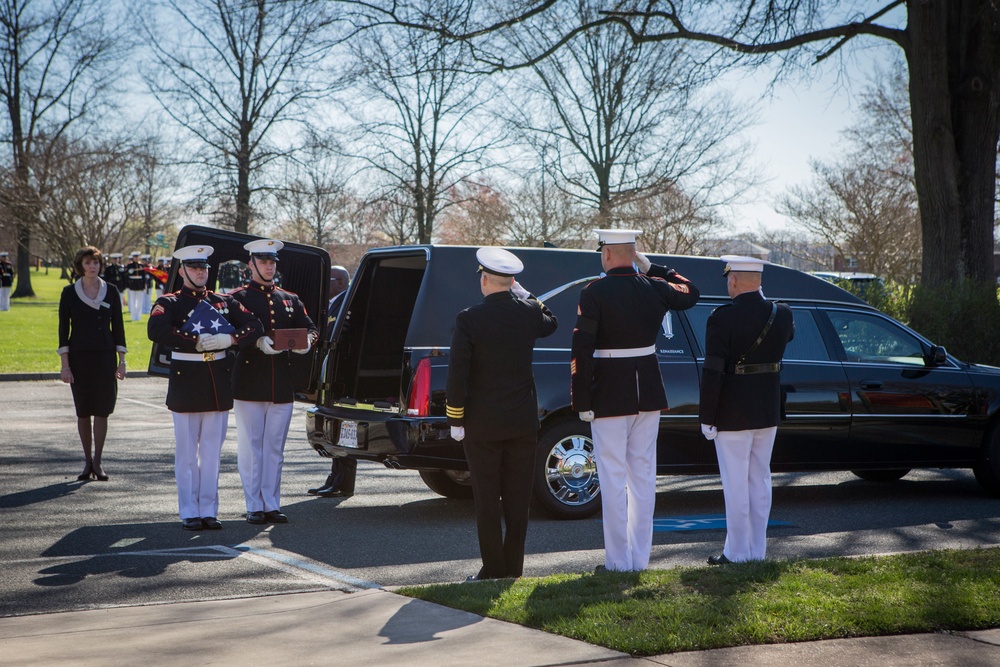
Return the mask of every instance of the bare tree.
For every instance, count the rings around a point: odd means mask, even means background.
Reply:
[[[824,240],[844,256],[857,258],[861,270],[873,272],[902,284],[916,283],[920,273],[922,250],[919,214],[913,167],[912,137],[908,107],[900,102],[906,95],[906,82],[900,67],[883,76],[863,93],[862,113],[857,124],[846,131],[849,149],[843,157],[831,163],[813,161],[813,183],[792,188],[781,200],[780,209],[805,230]]]
[[[486,153],[497,144],[497,138],[475,120],[485,100],[476,92],[483,76],[467,71],[471,64],[467,45],[418,30],[385,28],[365,33],[366,40],[354,42],[352,48],[360,65],[364,96],[371,103],[356,106],[353,113],[359,120],[358,156],[380,175],[385,187],[383,197],[391,207],[402,205],[410,210],[415,226],[414,241],[429,243],[434,235],[436,218],[443,209],[457,200],[444,196],[447,191],[485,169]],[[411,4],[409,11],[420,17],[439,10],[458,20],[466,20],[471,9],[465,0],[419,0]]]
[[[676,254],[701,254],[704,240],[718,234],[725,226],[723,222],[711,209],[707,209],[686,195],[680,188],[663,186],[652,195],[630,201],[618,207],[615,217],[626,227],[641,230],[640,242],[644,250],[650,252]]]
[[[312,102],[326,96],[344,82],[323,67],[330,50],[334,20],[329,13],[333,4],[318,0],[163,0],[144,12],[140,26],[152,49],[155,65],[144,73],[147,84],[165,112],[192,136],[198,148],[197,162],[205,168],[206,177],[203,192],[214,214],[229,217],[229,225],[239,232],[249,232],[253,194],[266,187],[262,180],[267,166],[287,152],[274,138],[284,127],[301,118]]]
[[[551,166],[559,178],[559,186],[598,210],[598,224],[606,224],[615,218],[615,208],[648,197],[670,196],[682,188],[689,191],[687,207],[707,208],[727,202],[753,181],[744,163],[746,151],[733,136],[750,122],[749,106],[739,107],[732,100],[719,96],[709,99],[699,94],[705,81],[698,79],[702,67],[685,48],[637,44],[623,26],[612,23],[597,26],[566,41],[559,50],[531,66],[532,76],[519,76],[512,87],[529,101],[508,106],[521,112],[512,119],[520,130],[542,135],[554,147]],[[542,50],[565,25],[593,23],[599,16],[600,0],[577,0],[551,10],[545,17],[518,31],[516,45],[525,59]]]
[[[85,0],[2,0],[0,6],[0,98],[6,111],[2,119],[4,139],[11,146],[6,180],[0,188],[0,204],[15,222],[17,241],[17,283],[13,297],[34,296],[29,271],[32,235],[38,223],[42,202],[42,179],[37,170],[46,149],[58,145],[60,138],[99,104],[110,83],[113,66],[126,44],[107,24],[109,13],[103,5]]]

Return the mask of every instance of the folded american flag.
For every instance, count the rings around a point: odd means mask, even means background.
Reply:
[[[206,301],[202,300],[197,305],[181,328],[182,331],[200,334],[235,333],[235,329],[224,317],[219,311],[214,308]]]

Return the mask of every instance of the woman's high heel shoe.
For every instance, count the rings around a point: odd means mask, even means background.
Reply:
[[[94,474],[93,468],[91,463],[87,463],[87,464],[83,472],[77,477],[78,481],[86,481],[91,479]]]
[[[109,476],[105,472],[102,466],[94,471],[94,477],[99,481],[109,481]]]

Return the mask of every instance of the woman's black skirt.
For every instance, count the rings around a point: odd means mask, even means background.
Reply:
[[[104,351],[92,351],[74,352],[70,350],[69,355],[69,364],[75,380],[71,386],[77,417],[107,417],[113,413],[116,405],[118,381],[115,376],[117,365],[117,354],[116,350]]]

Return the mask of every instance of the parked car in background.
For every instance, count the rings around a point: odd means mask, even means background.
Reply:
[[[784,420],[778,431],[772,462],[773,471],[849,470],[865,480],[895,481],[914,468],[971,468],[985,489],[1000,496],[1000,443],[996,427],[1000,404],[1000,369],[966,363],[844,290],[820,278],[780,266],[768,266],[763,276],[766,297],[788,302],[795,316],[796,336],[787,348],[781,377]],[[472,497],[461,444],[450,439],[445,414],[445,389],[451,337],[457,312],[482,300],[475,277],[475,247],[423,245],[374,249],[363,257],[346,296],[341,314],[319,352],[317,398],[305,417],[309,443],[321,454],[379,462],[391,468],[416,469],[430,489],[448,497]],[[599,510],[600,484],[589,426],[570,408],[570,343],[580,289],[602,272],[598,253],[583,250],[512,248],[526,266],[518,281],[544,301],[559,319],[559,330],[535,348],[534,365],[540,417],[534,499],[536,506],[559,518],[588,517]],[[698,401],[706,319],[714,308],[728,302],[721,261],[714,258],[650,255],[651,260],[676,269],[697,284],[703,296],[695,308],[665,316],[656,346],[669,405],[660,418],[657,469],[659,474],[718,474],[714,447],[702,438],[698,421]]]
[[[872,273],[852,272],[820,271],[812,271],[810,274],[844,288],[851,292],[860,296],[864,299],[870,286],[883,284],[882,279]]]

